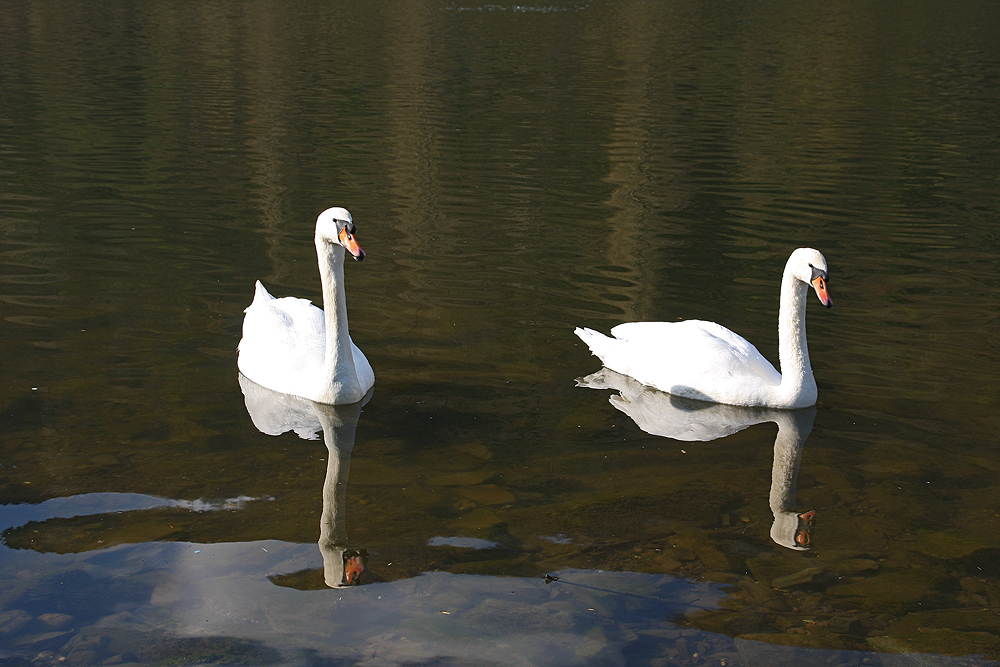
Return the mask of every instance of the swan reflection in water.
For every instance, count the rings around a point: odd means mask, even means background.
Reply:
[[[244,395],[247,409],[256,428],[265,434],[277,436],[292,430],[302,439],[316,440],[321,430],[328,451],[326,475],[323,488],[323,502],[318,545],[323,558],[324,582],[332,589],[358,584],[361,574],[366,568],[368,556],[366,550],[350,548],[346,534],[346,488],[357,425],[362,408],[372,396],[372,390],[359,402],[346,405],[331,405],[316,403],[307,399],[272,391],[239,374],[239,383]]]
[[[619,393],[610,397],[610,404],[627,415],[644,431],[652,435],[683,441],[709,441],[727,436],[759,423],[774,422],[779,427],[775,441],[769,504],[775,518],[770,531],[771,539],[779,545],[793,550],[809,550],[815,511],[797,512],[795,508],[796,481],[804,444],[812,429],[816,411],[815,406],[796,410],[751,408],[690,400],[671,395],[642,384],[634,379],[603,367],[597,372],[577,380],[578,386],[596,389],[611,389]]]

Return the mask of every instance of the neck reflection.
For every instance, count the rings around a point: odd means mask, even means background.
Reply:
[[[328,587],[337,588],[359,584],[368,560],[367,550],[352,548],[348,542],[346,527],[346,491],[356,431],[362,408],[371,397],[371,390],[361,402],[347,405],[325,405],[298,397],[272,391],[253,382],[240,374],[239,379],[248,412],[255,426],[263,433],[276,436],[292,430],[302,439],[317,440],[321,431],[328,451],[326,474],[322,492],[322,511],[318,544],[323,560],[324,581]]]
[[[797,477],[805,442],[812,430],[816,412],[815,406],[796,410],[740,407],[685,399],[653,389],[629,377],[603,367],[599,371],[577,380],[577,386],[618,391],[608,399],[613,406],[630,417],[641,430],[652,435],[688,442],[709,441],[728,436],[754,425],[773,421],[778,427],[774,448],[769,505],[774,517],[769,537],[778,545],[795,550],[811,549],[812,531],[815,511],[797,512],[795,500]]]

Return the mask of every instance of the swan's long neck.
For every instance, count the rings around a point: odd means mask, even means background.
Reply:
[[[817,396],[817,389],[810,362],[806,336],[805,309],[809,286],[794,276],[790,267],[786,266],[782,279],[779,310],[778,336],[779,340],[779,358],[781,377],[778,395],[789,398],[790,404],[781,407],[802,407],[814,404]]]
[[[342,247],[317,237],[316,245],[322,284],[326,341],[323,381],[330,384],[320,389],[325,395],[322,402],[353,402],[361,399],[349,333],[343,274],[345,251]]]

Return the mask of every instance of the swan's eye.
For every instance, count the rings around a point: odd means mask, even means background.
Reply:
[[[342,243],[347,243],[352,242],[353,238],[353,228],[344,226],[346,227],[342,228],[338,235],[339,238]]]

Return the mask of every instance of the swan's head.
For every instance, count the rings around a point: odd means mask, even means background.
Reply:
[[[786,272],[791,271],[795,277],[813,287],[821,303],[828,308],[832,306],[832,299],[829,294],[827,285],[829,278],[827,263],[825,257],[818,251],[811,248],[799,248],[792,253],[786,266]]]
[[[365,254],[355,238],[355,227],[350,213],[343,207],[333,207],[324,211],[318,216],[316,226],[316,237],[330,243],[344,247],[356,261],[364,260]]]

